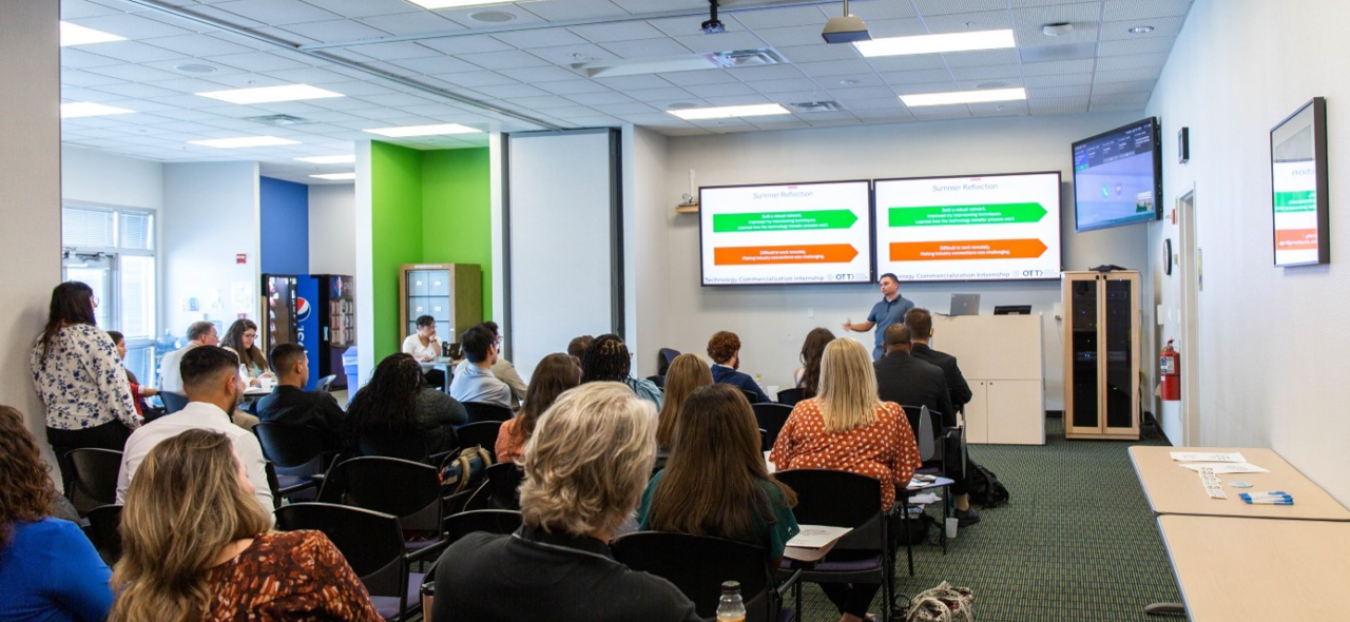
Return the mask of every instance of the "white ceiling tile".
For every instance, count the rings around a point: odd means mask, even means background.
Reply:
[[[811,90],[795,91],[776,93],[767,93],[763,94],[769,101],[786,105],[794,103],[814,101],[824,99],[828,99],[828,92],[817,88]]]
[[[66,68],[62,68],[60,78],[62,86],[86,87],[119,83],[121,79],[92,72]],[[120,65],[112,65],[105,68],[110,68],[121,67]]]
[[[820,23],[809,25],[759,29],[754,32],[763,41],[769,45],[777,48],[789,46],[807,46],[823,42]],[[851,48],[852,46],[840,46],[835,47]]]
[[[828,93],[830,97],[842,101],[861,99],[865,99],[888,98],[895,99],[896,94],[890,87],[882,86],[844,87],[840,86],[829,89]]]
[[[808,45],[781,47],[774,46],[776,50],[791,62],[796,63],[857,59],[862,57],[852,45],[829,45],[822,42]]]
[[[637,101],[632,98],[616,92],[611,91],[600,93],[591,93],[569,94],[564,97],[579,104],[590,106],[626,103],[631,103]]]
[[[872,70],[867,61],[859,60],[826,61],[820,62],[800,63],[795,65],[807,75],[812,77],[841,75],[861,73],[866,73]]]
[[[460,72],[472,72],[481,70],[478,66],[449,56],[437,55],[433,57],[416,58],[388,61],[392,64],[425,75],[435,75],[450,74]]]
[[[527,84],[515,84],[513,85],[508,85],[486,86],[478,87],[474,90],[495,98],[543,96],[548,93]]]
[[[655,75],[648,74],[607,78],[596,78],[595,81],[617,91],[624,91],[632,89],[655,89],[671,87],[671,83]]]
[[[998,65],[951,67],[951,76],[957,80],[985,80],[996,79],[1021,78],[1021,65],[1011,64],[1013,65]]]
[[[629,89],[623,91],[624,94],[639,101],[646,102],[671,101],[692,98],[692,94],[681,88],[668,86],[664,88],[640,89]]]
[[[920,107],[909,109],[909,113],[918,120],[939,120],[971,118],[972,116],[967,106],[961,105],[954,105],[952,106],[940,106]]]
[[[1017,116],[1026,116],[1030,114],[1028,108],[1027,102],[1023,101],[1014,101],[1010,102],[1005,102],[972,104],[968,106],[973,116],[978,117]]]
[[[757,66],[733,68],[725,70],[731,75],[743,81],[750,82],[770,80],[784,80],[805,77],[801,70],[790,64],[777,65]]]
[[[391,14],[424,13],[420,8],[402,0],[305,0],[305,2],[331,12],[350,18],[358,18]]]
[[[1092,85],[1080,85],[1030,88],[1027,90],[1028,98],[1033,99],[1064,98],[1087,98],[1091,93],[1092,89]]]
[[[713,96],[702,98],[707,102],[715,106],[726,106],[755,105],[773,102],[768,96],[753,93],[749,94],[720,96]]]
[[[387,32],[357,21],[346,19],[290,24],[285,26],[284,30],[309,39],[327,43],[348,41],[362,39],[373,39],[388,36]]]
[[[1020,24],[1015,30],[1015,38],[1019,48],[1033,48],[1041,46],[1058,46],[1096,42],[1099,36],[1099,29],[1097,23],[1076,23],[1073,30],[1066,34],[1055,36],[1047,36],[1042,31],[1043,25],[1050,22]]]
[[[281,57],[275,54],[264,52],[254,52],[250,53],[225,55],[208,57],[207,60],[254,72],[264,72],[278,70],[307,68],[307,64]]]
[[[1102,22],[1100,38],[1105,41],[1140,38],[1161,38],[1176,39],[1184,22],[1184,17],[1164,17],[1136,20]],[[1129,32],[1130,28],[1144,25],[1151,26],[1155,29],[1149,33],[1137,34]]]
[[[696,96],[704,98],[725,96],[756,95],[757,92],[744,83],[738,82],[691,85],[684,86],[685,90]]]
[[[806,6],[792,6],[750,11],[741,11],[730,14],[746,28],[754,30],[809,25],[817,28],[817,34],[828,18],[819,7],[812,5]],[[837,7],[829,7],[836,10],[829,15],[842,14],[842,10]]]
[[[1159,69],[1146,69],[1130,69],[1111,71],[1105,71],[1099,70],[1095,72],[1094,79],[1095,84],[1121,82],[1146,81],[1156,80],[1160,73]]]
[[[608,0],[569,0],[565,2],[527,2],[519,4],[516,8],[523,8],[543,19],[550,21],[562,21],[614,17],[626,17],[630,14],[622,8]]]
[[[1176,39],[1162,37],[1160,38],[1136,38],[1108,41],[1103,41],[1098,44],[1098,52],[1100,57],[1161,53],[1169,53]]]
[[[1112,101],[1105,101],[1099,102],[1095,101],[1090,104],[1090,112],[1123,112],[1142,111],[1146,105],[1148,101],[1124,100],[1116,100]]]
[[[569,27],[571,32],[589,41],[597,43],[662,38],[666,36],[661,31],[644,22],[624,22],[606,23]]]
[[[661,128],[692,127],[692,125],[685,121],[666,112],[657,112],[653,113],[627,114],[618,115],[622,120],[641,126],[649,128],[657,127]]]
[[[1142,55],[1115,56],[1097,59],[1096,71],[1108,71],[1130,69],[1154,69],[1160,73],[1168,58],[1168,54],[1140,54]]]
[[[1076,60],[1057,61],[1033,63],[1024,63],[1023,68],[1023,76],[1036,76],[1081,73],[1091,73],[1094,69],[1095,59],[1080,59]]]
[[[712,52],[761,48],[767,45],[751,32],[731,32],[730,30],[726,33],[714,35],[680,36],[673,39],[696,53],[707,53]]]
[[[123,80],[140,82],[144,81],[167,80],[181,78],[181,74],[174,73],[141,65],[129,64],[120,64],[86,69],[87,73],[100,75]]]
[[[62,20],[74,20],[82,18],[122,14],[122,11],[112,7],[84,0],[63,0],[60,5],[60,14]]]
[[[696,17],[679,17],[648,20],[648,24],[660,30],[668,36],[674,37],[685,36],[698,36],[717,37],[723,35],[706,35],[701,33],[700,25],[704,18]],[[724,21],[727,34],[743,32],[747,29],[739,22],[733,19]]]
[[[877,74],[889,84],[895,84],[940,82],[953,79],[951,72],[945,69],[925,69],[927,70],[884,72]]]
[[[673,137],[692,136],[706,136],[714,133],[710,131],[702,128],[695,127],[691,128],[674,128],[661,130],[662,134]]]
[[[1102,16],[1103,21],[1117,21],[1147,19],[1162,17],[1184,16],[1188,11],[1191,5],[1191,0],[1108,0],[1104,5]]]
[[[946,65],[943,61],[943,55],[937,54],[927,54],[924,55],[879,57],[866,59],[867,63],[877,72],[891,72],[945,69]]]
[[[198,121],[219,118],[219,116],[210,112],[202,110],[174,109],[155,112],[153,116],[169,119],[187,121]]]
[[[867,20],[869,33],[873,39],[930,34],[923,20],[912,18],[909,19],[887,19]],[[834,47],[853,47],[849,46],[838,45]]]
[[[145,84],[129,83],[114,85],[107,85],[96,87],[96,90],[107,93],[112,93],[126,97],[139,98],[162,97],[180,94],[178,92]]]
[[[516,50],[498,52],[467,54],[457,56],[461,59],[487,69],[504,69],[547,65],[549,63],[527,52]]]
[[[463,87],[474,88],[492,85],[517,84],[518,81],[502,74],[488,71],[475,71],[433,76],[424,79],[430,83],[435,84],[443,83],[452,90]]]
[[[791,92],[809,90],[817,88],[816,83],[809,79],[805,78],[761,81],[748,83],[754,90],[760,93],[769,94]]]
[[[526,110],[544,110],[563,107],[570,107],[576,105],[572,101],[562,97],[554,95],[542,95],[538,96],[521,97],[517,98],[513,97],[507,98],[507,101]]]
[[[1155,81],[1151,80],[1143,80],[1139,81],[1127,81],[1117,82],[1097,83],[1092,86],[1092,91],[1094,96],[1101,95],[1116,95],[1126,93],[1141,93],[1139,92],[1151,93],[1155,85]]]
[[[378,60],[389,61],[408,59],[424,58],[442,56],[441,52],[421,45],[415,42],[386,42],[359,46],[354,50],[362,54]]]
[[[606,50],[618,57],[627,59],[663,56],[686,55],[691,53],[691,49],[675,40],[668,38],[646,40],[610,42],[600,45]],[[708,51],[725,51],[721,49]]]
[[[149,85],[180,93],[185,93],[189,94],[220,90],[221,86],[219,83],[210,81],[197,79],[176,77],[175,79],[154,81],[144,83]]]
[[[406,93],[391,93],[393,94],[373,95],[364,95],[359,98],[364,101],[381,106],[391,107],[424,105],[435,100]]]
[[[409,13],[383,15],[361,18],[358,21],[393,35],[417,35],[431,33],[450,32],[466,30],[464,26],[427,11],[417,11]]]
[[[596,110],[607,115],[636,114],[654,113],[659,111],[648,104],[637,102],[632,103],[610,104],[605,104],[593,106]]]
[[[288,24],[331,20],[340,17],[335,14],[297,0],[239,0],[212,4],[212,8],[270,25],[284,25]]]
[[[908,121],[914,119],[913,115],[906,109],[902,107],[895,109],[862,109],[854,111],[855,116],[865,121],[882,122],[891,122]]]
[[[660,73],[657,75],[678,86],[734,82],[740,82],[724,70],[696,70],[692,71]]]
[[[100,56],[111,58],[126,62],[139,63],[174,59],[185,57],[180,53],[134,41],[118,41],[82,46],[87,50]],[[62,55],[62,65],[68,65],[65,52],[70,48],[63,48]]]
[[[136,15],[122,14],[71,20],[73,23],[133,40],[143,40],[151,38],[190,34],[192,32],[165,23],[149,19]]]
[[[875,20],[910,18],[916,18],[917,14],[911,4],[907,2],[899,2],[892,0],[855,0],[849,4],[849,12],[854,15],[860,16],[870,25]],[[842,11],[831,6],[823,6],[822,10],[831,17],[842,14]]]
[[[584,77],[563,67],[528,67],[530,68],[503,69],[498,72],[500,75],[524,82],[533,83],[562,80],[580,80]]]
[[[1007,10],[1002,9],[995,11],[987,11],[975,13],[966,13],[936,16],[923,18],[930,34],[965,32],[1012,28],[1011,16]]]
[[[1014,22],[1018,27],[1031,26],[1038,28],[1043,24],[1063,22],[1074,23],[1077,30],[1079,24],[1086,23],[1096,23],[1101,17],[1101,1],[1072,1],[1047,5],[1019,8],[1014,8],[1012,12]]]
[[[199,57],[254,52],[253,48],[227,41],[217,37],[206,34],[190,34],[179,36],[157,38],[149,43],[157,47],[166,49],[187,56]]]
[[[574,63],[591,62],[605,60],[617,60],[619,57],[599,45],[587,43],[573,45],[535,48],[528,52],[554,65],[569,66]]]
[[[892,85],[892,89],[899,95],[917,94],[943,92],[948,92],[956,89],[956,84],[953,80],[946,82],[919,83],[899,84]]]
[[[571,80],[567,81],[555,81],[536,83],[535,86],[551,93],[562,95],[567,95],[583,93],[609,92],[611,90],[600,84],[587,80]]]
[[[919,14],[925,17],[932,16],[993,11],[1007,9],[1006,0],[912,0],[914,7],[918,10]]]
[[[490,27],[499,27],[505,25],[513,27],[529,24],[545,24],[547,21],[515,4],[499,4],[495,5],[440,10],[434,11],[437,15],[455,22],[470,29],[480,29]],[[489,22],[476,19],[472,16],[481,13],[490,13],[494,15],[501,13],[512,14],[515,18],[507,22],[495,21]]]
[[[904,109],[896,95],[892,94],[888,96],[865,99],[854,99],[845,101],[845,107],[856,114],[860,111],[867,110],[902,110]]]
[[[1016,49],[1005,49],[1003,50],[973,51],[942,54],[943,58],[949,67],[972,67],[984,65],[1016,65],[1021,60]]]
[[[583,45],[589,43],[586,39],[582,38],[563,28],[552,28],[550,29],[540,29],[516,32],[496,33],[492,37],[520,49],[529,49],[554,46]]]
[[[63,87],[60,89],[60,95],[64,102],[96,102],[101,103],[125,99],[125,96],[113,93],[85,88]]]
[[[1092,73],[1079,73],[1077,74],[1056,74],[1040,76],[1029,76],[1024,78],[1024,82],[1028,88],[1080,85],[1092,83]]]

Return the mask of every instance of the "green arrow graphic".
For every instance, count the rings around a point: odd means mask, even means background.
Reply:
[[[1274,192],[1275,213],[1284,213],[1314,211],[1316,207],[1316,191],[1294,191],[1290,192]]]
[[[834,210],[795,211],[754,213],[720,214],[714,215],[714,232],[720,233],[836,229],[849,229],[859,218],[850,210],[840,209]]]
[[[889,227],[898,227],[1032,223],[1039,221],[1048,213],[1040,203],[1008,203],[1006,204],[989,204],[893,208],[889,209]]]

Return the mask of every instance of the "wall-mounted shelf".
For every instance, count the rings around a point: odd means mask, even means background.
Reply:
[[[697,203],[693,204],[685,204],[677,205],[675,208],[676,213],[687,214],[694,214],[699,213],[700,207]]]

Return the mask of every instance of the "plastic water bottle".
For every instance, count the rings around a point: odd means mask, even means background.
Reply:
[[[741,594],[739,581],[727,581],[722,584],[722,595],[716,613],[717,622],[745,622],[747,614]]]

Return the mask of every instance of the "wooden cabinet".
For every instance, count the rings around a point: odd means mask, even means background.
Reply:
[[[971,444],[1021,444],[1044,445],[1045,439],[1042,327],[1042,315],[1035,314],[995,316],[933,316],[934,334],[931,344],[933,348],[955,356],[972,392],[972,399],[965,407],[966,441]]]
[[[1065,272],[1062,280],[1065,315],[1064,355],[1065,419],[1066,437],[1073,439],[1139,439],[1140,313],[1139,273],[1135,271],[1105,272]]]
[[[439,340],[454,343],[459,341],[459,334],[483,321],[481,271],[477,264],[403,264],[400,269],[399,287],[400,315],[402,326],[400,340],[416,332],[416,319],[423,315],[429,315],[435,319]]]

